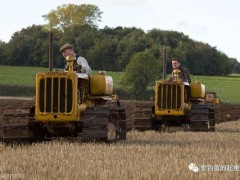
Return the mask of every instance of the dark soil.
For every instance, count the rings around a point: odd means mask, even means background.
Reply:
[[[220,123],[222,122],[240,120],[240,104],[225,104],[221,103],[215,105],[216,119],[216,123]],[[34,99],[29,98],[9,97],[0,97],[0,115],[4,114],[3,113],[3,109],[9,107],[16,107],[14,108],[23,107],[30,107],[35,104],[34,103]],[[134,114],[133,116],[135,104],[140,101],[120,100],[122,107],[124,107],[126,111],[127,123],[127,128],[130,130],[133,124],[133,120]],[[153,103],[149,101],[148,101],[144,101],[144,103]]]

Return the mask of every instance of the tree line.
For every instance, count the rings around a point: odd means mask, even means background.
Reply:
[[[49,41],[48,36],[50,31],[54,33],[53,51],[54,67],[63,69],[65,62],[58,50],[64,43],[70,43],[74,46],[76,51],[79,55],[83,56],[88,60],[91,67],[96,70],[117,71],[125,71],[127,67],[131,62],[131,58],[138,53],[142,52],[143,57],[146,51],[152,55],[156,62],[151,66],[161,69],[163,56],[163,51],[166,47],[168,54],[168,58],[167,73],[171,72],[171,64],[170,62],[172,57],[177,57],[181,59],[182,65],[190,69],[191,74],[198,75],[226,75],[232,73],[240,73],[240,65],[235,58],[230,58],[225,54],[209,44],[192,40],[182,32],[153,29],[146,32],[139,28],[133,27],[118,27],[112,28],[107,26],[101,29],[97,27],[97,22],[101,20],[101,16],[102,12],[94,5],[78,5],[70,4],[60,6],[46,15],[41,16],[49,22],[44,25],[33,25],[14,33],[9,42],[4,42],[0,40],[0,65],[23,66],[35,66],[48,67],[48,57]],[[147,58],[143,62],[143,69],[148,62]],[[139,60],[141,55],[138,54]]]

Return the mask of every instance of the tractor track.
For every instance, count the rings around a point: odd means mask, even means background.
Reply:
[[[230,121],[240,120],[240,104],[227,104],[221,103],[215,105],[215,111],[216,115],[215,117],[216,123],[218,123]],[[5,108],[12,107],[31,107],[34,103],[34,98],[24,97],[18,97],[0,96],[0,124],[1,124],[3,112]],[[126,112],[127,128],[128,131],[132,129],[133,125],[134,113],[134,108],[137,102],[138,103],[140,102],[139,101],[123,100],[120,101],[122,108],[125,108]],[[142,102],[147,104],[152,103],[151,101],[141,101]]]

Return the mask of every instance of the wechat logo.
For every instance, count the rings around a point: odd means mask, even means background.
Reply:
[[[190,168],[188,169],[194,172],[198,172],[199,170],[199,169],[194,163],[190,163],[192,164],[189,164],[188,168]]]

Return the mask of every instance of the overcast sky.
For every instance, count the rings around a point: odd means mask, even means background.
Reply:
[[[79,5],[82,4],[93,4],[99,7],[100,11],[102,11],[102,22],[99,23],[99,28],[103,28],[104,26],[115,27],[119,26],[140,28],[146,31],[155,28],[162,30],[170,30],[182,32],[190,38],[194,40],[203,42],[215,47],[222,52],[232,58],[236,58],[240,63],[240,37],[239,33],[240,29],[240,0],[6,0],[2,0],[0,8],[0,41],[8,42],[13,34],[13,33],[29,26],[42,24],[46,23],[42,17],[42,15],[48,14],[51,10],[55,9],[59,6],[70,3]]]

